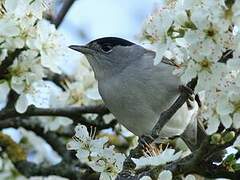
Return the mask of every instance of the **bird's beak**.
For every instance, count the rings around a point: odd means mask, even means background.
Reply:
[[[86,55],[87,54],[93,54],[94,52],[95,51],[87,46],[81,45],[70,45],[69,48],[82,53]]]

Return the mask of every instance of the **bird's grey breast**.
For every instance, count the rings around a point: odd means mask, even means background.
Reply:
[[[144,60],[140,59],[139,61],[132,63],[121,72],[115,75],[104,80],[99,81],[99,91],[106,105],[119,121],[121,123],[136,135],[141,135],[144,133],[149,133],[157,121],[159,117],[161,112],[167,108],[173,101],[177,95],[178,79],[172,75],[172,68],[168,65],[162,64],[155,66],[152,64],[152,60],[145,59]]]

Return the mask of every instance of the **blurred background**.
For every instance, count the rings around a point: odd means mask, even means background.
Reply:
[[[131,40],[136,42],[137,35],[141,32],[141,28],[147,16],[151,14],[152,11],[156,5],[161,4],[161,0],[100,0],[76,0],[68,13],[65,18],[59,29],[66,37],[69,44],[74,44],[85,43],[89,41],[100,37],[109,36],[116,36]]]

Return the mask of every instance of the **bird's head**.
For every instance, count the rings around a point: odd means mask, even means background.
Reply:
[[[140,59],[148,50],[134,43],[124,39],[115,37],[105,37],[103,38],[97,39],[92,41],[85,45],[72,45],[68,47],[72,49],[80,52],[84,54],[92,67],[95,74],[96,79],[106,78],[104,77],[107,76],[111,76],[119,72],[131,63]]]

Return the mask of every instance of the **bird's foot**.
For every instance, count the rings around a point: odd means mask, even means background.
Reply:
[[[180,85],[179,88],[180,93],[186,93],[188,96],[188,98],[186,102],[187,104],[187,106],[189,110],[193,109],[193,103],[191,102],[194,102],[195,96],[194,91],[190,88],[189,87],[184,85]]]
[[[195,95],[195,100],[197,103],[199,108],[203,107],[202,106],[202,104],[200,98],[198,94]]]
[[[177,88],[179,88],[180,93],[184,93],[188,94],[189,98],[188,96],[189,100],[194,101],[194,92],[190,87],[183,85],[181,85]]]
[[[141,135],[143,136],[139,137],[139,145],[143,148],[144,148],[150,144],[155,140],[151,135]]]

